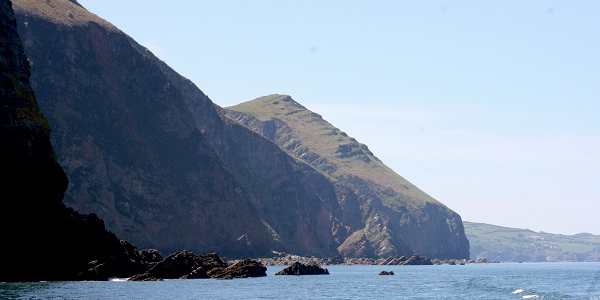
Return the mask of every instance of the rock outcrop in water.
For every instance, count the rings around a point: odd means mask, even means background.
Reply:
[[[94,281],[104,281],[112,277],[128,277],[134,274],[146,271],[151,268],[162,260],[162,258],[156,249],[145,249],[140,251],[133,245],[126,241],[121,241],[122,249],[124,251],[125,257],[129,259],[129,263],[121,263],[116,265],[105,260],[93,260],[88,263],[88,269],[78,273],[75,279],[79,280]]]
[[[402,263],[402,265],[433,265],[432,261],[427,257],[425,256],[420,256],[416,254],[415,254]]]
[[[211,278],[207,273],[213,269],[218,268],[225,268],[229,265],[216,254],[199,255],[188,251],[183,250],[170,255],[147,271],[141,274],[135,275],[128,279],[131,281],[154,281],[166,279],[190,279]]]
[[[10,1],[0,0],[0,92],[1,96],[0,119],[0,281],[80,280],[84,279],[107,280],[109,276],[127,276],[144,270],[148,264],[133,245],[121,241],[112,233],[105,230],[103,221],[95,215],[81,215],[61,202],[68,183],[67,177],[58,162],[49,137],[50,125],[38,108],[36,97],[29,83],[31,62],[25,56]]]
[[[248,278],[253,277],[262,277],[267,276],[266,272],[267,268],[263,266],[263,264],[255,260],[251,259],[245,259],[237,262],[225,268],[216,268],[212,270],[207,273],[211,278],[220,279]]]
[[[276,273],[276,275],[329,275],[329,269],[323,268],[319,265],[315,264],[307,264],[296,262],[291,265]]]
[[[155,248],[166,254],[185,248],[197,253],[217,252],[227,257],[263,257],[274,250],[308,256],[330,257],[335,255],[382,257],[420,253],[439,258],[468,258],[468,246],[459,216],[435,200],[413,198],[410,193],[423,194],[411,185],[409,194],[398,193],[394,187],[378,184],[352,173],[335,173],[340,166],[304,145],[308,142],[283,133],[294,126],[281,126],[276,121],[264,123],[265,130],[252,131],[249,117],[238,117],[233,121],[200,90],[118,29],[74,3],[64,0],[40,1],[15,0],[20,29],[32,68],[32,85],[36,88],[41,109],[54,126],[52,138],[59,160],[71,180],[64,201],[79,211],[96,214],[106,221],[107,227],[118,235],[144,248]],[[345,160],[381,164],[364,145],[345,137],[344,142],[334,147],[335,156]],[[271,137],[269,127],[275,136],[291,137],[289,145]]]
[[[394,275],[396,274],[392,271],[382,271],[377,275]]]
[[[259,277],[266,276],[266,269],[261,263],[251,259],[242,260],[230,265],[215,254],[198,255],[184,250],[172,254],[144,273],[133,276],[127,280],[132,281],[154,281],[168,279],[202,279],[206,278],[225,279]]]

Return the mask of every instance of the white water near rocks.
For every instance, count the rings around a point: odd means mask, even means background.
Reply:
[[[463,266],[326,266],[332,275],[298,276],[274,276],[282,267],[268,267],[268,277],[230,280],[169,280],[157,282],[129,282],[125,281],[89,282],[0,283],[0,299],[211,299],[401,299],[587,299],[600,300],[600,263],[516,263],[504,264],[470,264]],[[397,275],[389,276],[376,275],[383,270],[392,271]]]

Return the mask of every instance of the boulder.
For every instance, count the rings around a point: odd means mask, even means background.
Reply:
[[[312,264],[304,264],[296,262],[288,267],[276,273],[276,275],[329,275],[329,271],[325,268],[321,268],[320,265]]]
[[[225,268],[215,268],[208,272],[208,276],[212,278],[221,279],[245,278],[256,277],[262,277],[267,276],[266,271],[266,267],[264,267],[262,263],[252,259],[246,259],[237,262],[232,265]]]

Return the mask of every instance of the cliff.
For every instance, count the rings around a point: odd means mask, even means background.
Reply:
[[[338,249],[342,254],[359,252],[361,256],[384,257],[391,255],[409,255],[419,253],[439,258],[468,258],[468,244],[460,216],[416,187],[384,164],[365,145],[360,143],[326,121],[319,115],[310,111],[286,95],[270,95],[240,104],[226,109],[227,115],[276,143],[291,155],[326,174],[337,188],[338,198],[345,215],[339,218],[350,227],[350,235]]]
[[[103,265],[107,275],[128,276],[143,269],[142,260],[133,258],[137,251],[133,246],[116,238],[114,234],[105,230],[103,222],[94,215],[82,215],[63,205],[62,201],[68,182],[64,171],[57,162],[56,155],[50,142],[50,125],[39,109],[35,94],[30,85],[30,63],[24,53],[10,1],[0,0],[0,69],[0,92],[1,96],[0,121],[0,246],[0,281],[24,281],[84,279],[90,267]]]
[[[430,257],[468,257],[468,246],[463,243],[460,227],[454,232],[439,227],[462,226],[457,218],[448,226],[444,207],[438,205],[423,208],[437,213],[441,207],[441,219],[431,222],[424,219],[403,219],[404,214],[388,215],[389,208],[376,199],[368,205],[345,183],[333,181],[328,174],[290,153],[268,138],[225,116],[225,111],[216,105],[198,88],[124,33],[80,6],[66,0],[38,1],[16,0],[15,4],[20,33],[32,65],[31,82],[37,93],[41,109],[54,127],[51,137],[59,159],[70,179],[64,202],[80,211],[98,214],[116,234],[142,247],[159,249],[166,254],[183,248],[197,253],[216,252],[229,257],[263,256],[278,251],[303,255],[332,256],[338,254],[340,245],[349,244],[342,253],[349,256],[396,254],[408,255],[419,250]],[[406,222],[421,221],[426,231],[399,232],[395,227],[361,235],[361,228],[386,227],[390,218]],[[425,234],[409,240],[422,240],[422,245],[413,248],[403,242],[404,236]],[[374,252],[357,246],[367,240],[366,246],[378,249],[385,247],[393,250]],[[439,216],[427,212],[432,219]]]
[[[228,257],[262,256],[274,250],[313,255],[329,255],[334,253],[336,246],[331,236],[332,221],[327,211],[337,205],[334,191],[322,174],[295,160],[269,141],[239,125],[225,120],[218,108],[195,86],[115,27],[68,1],[54,0],[48,4],[42,1],[15,1],[19,22],[28,25],[20,27],[26,50],[33,64],[31,81],[37,92],[42,109],[55,128],[52,137],[60,161],[71,179],[65,198],[66,203],[80,211],[98,214],[116,234],[144,247],[160,249],[164,254],[185,248],[196,253],[217,252]],[[64,17],[66,11],[73,17]],[[270,169],[261,169],[268,164]]]

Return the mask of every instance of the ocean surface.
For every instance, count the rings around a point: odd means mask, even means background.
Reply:
[[[591,299],[600,300],[600,263],[502,263],[498,264],[482,264],[427,266],[327,266],[331,275],[299,276],[275,276],[274,274],[285,267],[268,267],[268,277],[227,280],[204,279],[198,280],[170,280],[155,282],[129,282],[116,279],[108,282],[48,282],[26,283],[0,283],[0,299],[211,299],[370,299]],[[376,275],[382,270],[393,271],[397,275],[389,276]]]

